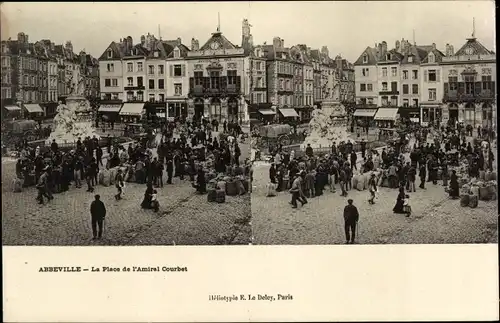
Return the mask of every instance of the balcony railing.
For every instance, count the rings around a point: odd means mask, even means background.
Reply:
[[[145,86],[143,85],[137,85],[135,86],[126,86],[125,85],[124,90],[145,90]]]
[[[379,95],[399,95],[399,91],[395,90],[384,90],[379,92]]]
[[[223,76],[221,77],[205,77],[197,78],[191,77],[190,79],[189,96],[213,96],[236,95],[241,95],[241,76]]]

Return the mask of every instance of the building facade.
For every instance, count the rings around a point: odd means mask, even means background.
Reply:
[[[191,50],[187,46],[183,44],[180,38],[162,43],[167,52],[166,65],[166,71],[167,75],[166,84],[166,95],[168,115],[168,118],[188,118],[188,96],[190,88],[189,77],[188,73],[189,67],[189,63],[187,59],[188,54]],[[192,49],[199,50],[199,43],[196,39],[192,39],[191,43]]]
[[[422,61],[420,65],[420,72],[422,76],[421,79],[420,92],[421,121],[423,125],[439,123],[441,119],[442,114],[443,83],[441,66],[440,64],[444,55],[443,53],[436,49],[436,45],[432,44],[431,48],[428,50],[427,55]]]
[[[243,79],[248,69],[245,58],[245,50],[232,44],[218,29],[207,41],[199,50],[190,50],[186,58],[187,62],[187,72],[189,76],[189,84],[188,117],[197,120],[204,117],[221,122],[235,122],[248,120],[248,114],[246,106]]]
[[[377,65],[379,58],[378,45],[373,48],[368,46],[354,64],[355,82],[355,89],[356,103],[359,105],[379,105],[378,99],[379,93],[379,77]]]
[[[450,119],[453,122],[461,122],[472,125],[475,128],[479,126],[495,129],[496,125],[496,97],[495,93],[496,85],[496,56],[494,52],[488,49],[479,42],[474,36],[467,39],[465,43],[455,54],[448,44],[446,51],[446,56],[442,58],[440,63],[443,80],[443,95],[442,116],[441,123],[446,124]]]

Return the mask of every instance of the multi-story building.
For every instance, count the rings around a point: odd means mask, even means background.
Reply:
[[[372,105],[378,105],[379,87],[378,88],[379,76],[377,66],[379,59],[378,47],[376,45],[375,48],[367,47],[356,61],[354,64],[355,76],[355,85],[356,103],[361,106]]]
[[[98,60],[93,57],[89,54],[82,50],[79,55],[80,61],[80,72],[83,79],[84,85],[84,96],[93,101],[99,98],[99,81],[99,64]]]
[[[98,111],[101,116],[106,115],[108,119],[116,121],[119,120],[119,112],[125,99],[124,91],[124,83],[122,58],[125,56],[124,48],[124,44],[121,40],[119,43],[113,41],[110,44],[99,58],[99,77],[100,103]]]
[[[496,69],[496,57],[494,52],[489,50],[476,39],[473,32],[472,37],[468,38],[465,44],[455,53],[450,45],[447,45],[445,52],[446,56],[442,58],[440,64],[444,81],[443,88],[442,123],[445,124],[450,120],[453,122],[462,122],[476,127],[480,126],[495,129],[496,125],[496,99],[495,95]]]
[[[394,49],[390,50],[387,49],[387,44],[384,40],[379,46],[379,58],[377,63],[378,85],[379,92],[378,103],[379,106],[392,107],[398,107],[400,102],[400,64],[403,57],[401,54]]]
[[[1,46],[1,98],[2,116],[6,117],[10,114],[13,118],[20,111],[20,107],[16,106],[15,93],[12,80],[13,75],[13,71],[16,67],[13,63],[12,56],[10,48],[7,43],[2,41]]]
[[[249,54],[250,65],[249,86],[250,98],[250,103],[258,106],[260,105],[267,104],[268,100],[267,95],[267,89],[266,66],[266,60],[265,53],[262,46],[256,46]]]
[[[212,120],[235,122],[248,120],[243,83],[243,79],[249,67],[245,66],[246,61],[245,49],[236,46],[227,39],[218,28],[199,50],[190,50],[186,58],[189,82],[188,118],[193,118],[197,120],[204,116]]]
[[[313,66],[313,106],[319,107],[321,104],[323,96],[322,94],[323,90],[323,87],[326,83],[326,77],[323,77],[329,74],[323,67],[325,61],[328,56],[328,50],[326,46],[323,46],[321,52],[315,49],[311,50],[311,59]]]
[[[167,110],[167,116],[169,119],[180,118],[188,118],[188,96],[190,89],[190,77],[188,71],[190,62],[187,61],[188,54],[190,50],[186,45],[182,44],[181,38],[165,41],[163,43],[166,55],[166,90]],[[199,41],[193,38],[191,41],[191,50],[195,51],[199,51]]]
[[[444,55],[442,52],[436,49],[436,44],[432,44],[428,49],[426,57],[421,61],[420,68],[421,78],[420,87],[421,93],[420,97],[421,117],[421,121],[423,125],[432,124],[440,121],[442,109],[441,109],[443,94],[443,83],[441,67],[440,63]]]

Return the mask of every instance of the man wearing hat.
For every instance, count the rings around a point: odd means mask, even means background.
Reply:
[[[53,199],[53,197],[50,192],[48,182],[48,172],[49,166],[45,166],[47,167],[44,167],[43,172],[39,179],[36,188],[37,186],[38,194],[37,199],[39,203],[40,204],[44,204],[44,198],[42,197],[46,196],[49,201]]]
[[[359,219],[359,214],[357,208],[353,205],[353,201],[352,199],[348,199],[348,204],[344,209],[345,230],[346,240],[346,244],[350,244],[349,243],[353,244],[355,240],[356,226]]]
[[[117,191],[118,191],[114,198],[117,200],[121,200],[123,191],[124,183],[123,173],[121,168],[119,168],[117,172],[117,174],[115,180]]]
[[[291,205],[292,203],[292,208],[297,208],[297,199],[300,203],[301,201],[302,206],[308,203],[306,198],[305,197],[302,189],[303,185],[303,181],[305,176],[305,173],[302,169],[295,178],[293,182],[291,187],[290,192],[292,195],[292,199],[290,203]]]
[[[370,178],[368,182],[368,187],[370,194],[370,199],[367,201],[371,204],[375,204],[374,200],[375,198],[375,194],[377,191],[377,183],[376,176],[374,172],[371,172]]]
[[[95,195],[95,200],[91,204],[90,208],[91,218],[91,223],[93,235],[93,240],[97,238],[99,239],[102,237],[103,229],[103,223],[105,219],[106,213],[106,209],[104,203],[100,199],[100,195]]]

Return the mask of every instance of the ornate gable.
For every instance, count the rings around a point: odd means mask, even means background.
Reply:
[[[484,55],[492,55],[493,53],[484,46],[479,42],[478,42],[476,38],[469,38],[465,44],[457,51],[455,55],[458,56]]]

